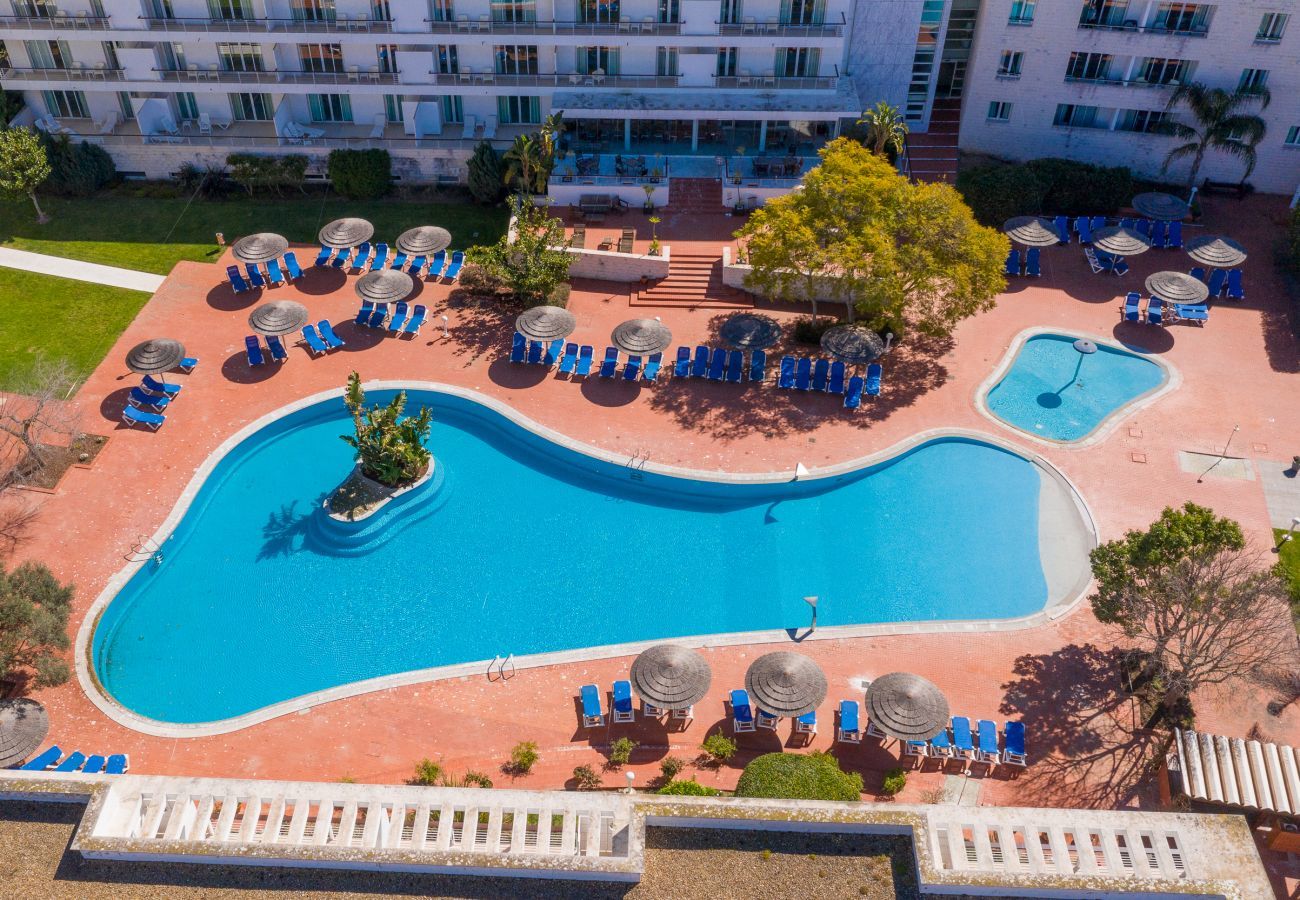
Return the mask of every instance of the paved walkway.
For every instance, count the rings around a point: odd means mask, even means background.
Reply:
[[[8,248],[0,248],[0,266],[41,274],[154,293],[159,289],[165,280],[165,276]]]

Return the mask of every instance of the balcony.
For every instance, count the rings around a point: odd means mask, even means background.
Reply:
[[[1208,36],[1209,23],[1195,24],[1187,24],[1185,28],[1170,24],[1158,25],[1140,25],[1137,19],[1126,19],[1120,22],[1109,23],[1101,22],[1091,22],[1081,18],[1078,24],[1078,29],[1151,34],[1181,37],[1190,37],[1203,38]]]
[[[724,36],[756,36],[802,38],[835,37],[842,35],[844,28],[844,24],[782,24],[775,18],[769,18],[760,23],[752,17],[748,17],[743,23],[718,23],[718,34]]]
[[[1107,77],[1081,77],[1066,75],[1064,79],[1065,83],[1095,85],[1152,88],[1175,88],[1181,85],[1182,81],[1178,79],[1173,79],[1166,81],[1149,81],[1139,76],[1130,79]]]
[[[759,75],[744,74],[727,76],[719,75],[714,77],[715,86],[719,89],[749,89],[760,88],[780,90],[837,90],[840,80],[838,76],[777,76],[769,74]]]
[[[174,33],[207,32],[232,33],[263,33],[274,32],[297,33],[392,33],[395,23],[390,20],[377,20],[359,17],[354,19],[342,16],[333,21],[315,20],[311,21],[287,18],[222,19],[200,18],[171,18],[140,16],[150,30]]]
[[[0,30],[41,30],[56,29],[79,30],[105,30],[111,27],[109,18],[105,16],[95,16],[83,11],[72,15],[61,11],[52,16],[0,16]]]
[[[650,16],[639,22],[628,19],[612,22],[596,22],[590,23],[556,20],[534,21],[496,21],[485,15],[472,19],[463,15],[454,20],[425,20],[432,34],[480,33],[499,35],[593,35],[677,35],[681,33],[681,24],[657,22]]]
[[[124,70],[119,67],[111,67],[104,63],[97,63],[91,66],[82,63],[70,68],[45,68],[11,67],[0,70],[0,77],[7,81],[50,81],[83,82],[98,80],[107,81],[126,81]]]
[[[300,70],[245,71],[222,70],[211,64],[205,68],[192,64],[185,69],[155,69],[161,81],[176,82],[203,81],[222,83],[247,84],[309,84],[332,85],[363,84],[399,84],[400,72],[382,72],[373,67],[365,70],[355,67],[343,72],[319,72]]]
[[[582,87],[621,88],[676,88],[680,82],[679,76],[582,74],[503,74],[492,72],[464,72],[449,74],[431,72],[434,85],[452,87],[456,86],[535,87]]]

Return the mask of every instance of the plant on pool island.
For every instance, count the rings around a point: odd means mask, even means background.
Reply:
[[[368,477],[391,488],[417,481],[427,470],[432,455],[424,445],[431,431],[431,411],[425,406],[414,416],[403,417],[406,400],[405,391],[400,392],[385,406],[367,407],[358,372],[351,372],[344,400],[354,421],[355,433],[341,438],[357,450],[362,472]]]
[[[601,778],[592,766],[584,764],[575,767],[572,774],[576,790],[598,790],[602,785]]]
[[[0,573],[0,679],[28,679],[31,686],[36,688],[53,687],[67,682],[70,668],[61,655],[70,647],[67,626],[73,594],[73,586],[60,584],[45,565],[26,561],[8,573]]]
[[[639,743],[635,741],[625,736],[619,738],[611,743],[608,750],[606,768],[611,769],[617,769],[628,763],[631,755]]]
[[[426,786],[436,786],[442,779],[444,773],[441,765],[429,759],[425,758],[416,764],[415,773],[407,783],[411,785]]]
[[[37,223],[42,224],[50,221],[39,205],[35,192],[50,176],[52,171],[45,149],[36,135],[24,128],[0,128],[0,197],[7,199],[30,199],[37,214]]]
[[[509,761],[503,765],[503,769],[508,775],[517,776],[528,774],[539,759],[538,745],[531,741],[524,741],[517,744],[512,748]]]
[[[1185,104],[1192,117],[1192,124],[1171,120],[1164,124],[1164,132],[1184,142],[1168,151],[1161,169],[1165,172],[1176,161],[1190,157],[1192,161],[1187,182],[1189,186],[1195,185],[1205,156],[1212,149],[1240,158],[1245,164],[1242,182],[1249,178],[1256,164],[1256,147],[1264,138],[1267,128],[1265,119],[1244,109],[1258,103],[1261,109],[1267,108],[1271,100],[1270,92],[1264,88],[1239,87],[1230,92],[1220,88],[1210,88],[1198,81],[1179,85],[1166,105],[1167,112]]]
[[[700,784],[693,779],[679,781],[673,781],[658,789],[657,793],[661,795],[708,796],[721,796],[721,790]]]
[[[906,785],[907,779],[907,771],[899,767],[895,767],[886,772],[883,779],[881,793],[885,796],[892,797],[902,792]]]
[[[1247,676],[1295,652],[1295,633],[1286,620],[1287,586],[1274,569],[1262,565],[1261,555],[1248,549],[1239,524],[1217,515],[1210,509],[1188,502],[1181,509],[1167,508],[1147,530],[1130,532],[1091,551],[1091,562],[1098,589],[1090,602],[1097,619],[1120,629],[1147,653],[1140,679],[1158,692],[1154,716],[1169,717],[1199,687],[1216,685]]]
[[[796,754],[772,753],[757,757],[746,766],[737,784],[736,795],[744,797],[853,801],[859,799],[863,789],[862,775],[842,771],[836,758],[827,753],[813,752],[805,755]]]
[[[737,745],[735,741],[728,738],[719,731],[707,735],[700,746],[710,765],[720,766],[733,757],[737,750]]]
[[[993,307],[996,294],[1006,286],[1002,271],[1010,243],[1002,233],[979,225],[957,192],[946,184],[912,183],[856,141],[841,137],[821,149],[821,164],[804,177],[802,189],[772,200],[754,213],[737,235],[746,245],[752,270],[745,281],[751,291],[781,300],[812,300],[814,318],[819,298],[846,304],[851,318],[860,313],[873,328],[891,319],[903,319],[923,335],[947,336],[960,320]]]
[[[514,224],[513,235],[508,234],[492,245],[475,248],[471,251],[471,261],[485,271],[487,275],[507,287],[517,300],[527,306],[545,303],[557,286],[566,280],[573,258],[565,248],[567,242],[563,224],[544,210],[537,208],[527,196],[517,198],[513,203]]]

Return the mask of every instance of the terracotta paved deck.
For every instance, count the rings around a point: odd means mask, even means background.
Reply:
[[[1271,537],[1259,482],[1195,476],[1178,469],[1177,450],[1216,452],[1237,424],[1233,450],[1257,458],[1289,461],[1300,435],[1300,406],[1294,402],[1300,365],[1268,258],[1284,205],[1278,198],[1254,198],[1245,204],[1208,200],[1208,224],[1241,240],[1254,254],[1246,267],[1247,303],[1216,305],[1208,327],[1119,325],[1119,297],[1157,268],[1188,268],[1182,252],[1156,250],[1136,259],[1126,278],[1090,274],[1078,246],[1045,251],[1043,279],[1015,282],[994,311],[963,323],[951,342],[904,341],[887,363],[885,393],[857,414],[845,413],[833,399],[717,384],[575,383],[503,360],[512,322],[489,311],[448,307],[448,288],[426,283],[412,299],[431,306],[431,320],[418,340],[398,340],[339,325],[348,348],[317,361],[294,347],[288,364],[249,371],[242,348],[247,311],[264,298],[299,298],[316,316],[347,323],[356,307],[350,276],[315,269],[299,285],[235,297],[222,279],[223,264],[181,263],[80,392],[89,429],[114,435],[92,470],[73,470],[45,507],[37,531],[21,553],[44,560],[78,587],[74,625],[141,536],[153,534],[200,462],[232,431],[298,397],[341,386],[354,367],[367,379],[424,379],[466,386],[500,398],[542,423],[609,450],[695,468],[753,472],[832,463],[880,450],[924,428],[959,425],[998,433],[1046,456],[1081,488],[1106,539],[1148,522],[1165,506],[1193,499],[1240,520],[1261,547]],[[419,757],[436,757],[454,772],[472,768],[494,773],[517,740],[538,741],[543,761],[519,786],[556,787],[582,762],[598,766],[610,734],[630,733],[644,744],[633,760],[639,786],[650,782],[666,752],[692,758],[700,741],[725,716],[721,699],[754,657],[770,647],[709,649],[715,688],[684,733],[641,724],[587,733],[575,727],[573,694],[583,682],[608,683],[626,672],[627,659],[522,671],[505,683],[469,678],[385,691],[321,706],[225,736],[178,740],[142,736],[109,721],[87,700],[77,682],[37,695],[50,709],[58,743],[88,751],[129,751],[137,771],[388,782],[406,778]],[[929,676],[949,695],[955,711],[979,717],[1020,717],[1030,726],[1032,767],[1020,779],[982,778],[981,803],[1117,805],[1151,800],[1151,780],[1134,764],[1147,737],[1131,732],[1130,709],[1098,710],[1113,677],[1112,645],[1084,605],[1046,627],[1012,633],[948,634],[806,642],[801,647],[829,673],[832,700],[858,694],[855,680],[902,668]],[[1176,365],[1185,380],[1180,390],[1130,417],[1101,445],[1085,450],[1033,447],[980,416],[972,404],[976,389],[1020,330],[1037,325],[1085,331],[1142,345]],[[133,379],[120,366],[124,352],[138,340],[159,335],[178,337],[202,361],[160,433],[129,431],[114,426]],[[1271,718],[1265,689],[1247,683],[1196,701],[1204,730],[1243,735],[1254,726],[1275,739],[1300,740],[1300,707]],[[598,345],[628,312],[626,288],[591,283],[576,285],[570,307],[579,319],[577,336]],[[659,232],[669,246],[731,233],[737,219],[666,220]],[[706,340],[717,326],[716,312],[671,309],[662,316],[683,344]],[[874,786],[895,756],[872,746],[843,754]],[[788,726],[777,735],[743,736],[740,763],[787,740]],[[699,774],[708,783],[733,786],[739,765]],[[814,747],[829,749],[833,732],[829,700]],[[941,783],[930,771],[908,784],[909,798]],[[1098,752],[1103,733],[1124,731],[1121,750]],[[449,338],[439,328],[442,313],[450,318]]]

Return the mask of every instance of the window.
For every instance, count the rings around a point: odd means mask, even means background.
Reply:
[[[73,67],[73,59],[67,42],[55,40],[24,41],[31,67],[37,69],[68,69]]]
[[[188,92],[180,92],[174,95],[176,116],[179,121],[197,121],[199,114],[195,93]]]
[[[1208,30],[1211,7],[1206,5],[1190,3],[1161,3],[1149,28],[1155,31],[1167,31],[1192,34],[1206,34]]]
[[[1066,76],[1067,80],[1102,81],[1110,80],[1110,70],[1113,58],[1110,54],[1073,52],[1068,62]]]
[[[805,25],[819,25],[824,24],[825,10],[825,0],[782,0],[780,22],[784,24]]]
[[[656,75],[674,77],[679,75],[679,63],[678,48],[658,47],[656,54]]]
[[[669,24],[680,23],[681,19],[680,8],[680,0],[658,0],[658,5],[657,22]]]
[[[1107,128],[1107,123],[1099,117],[1099,107],[1069,104],[1058,104],[1053,122],[1053,126],[1076,128]]]
[[[717,56],[717,62],[715,74],[718,76],[735,76],[737,69],[737,47],[719,49]]]
[[[987,116],[988,120],[1002,122],[1009,121],[1012,108],[1012,104],[1007,102],[993,101],[989,104]]]
[[[1014,25],[1032,25],[1033,21],[1036,4],[1036,0],[1013,0],[1011,7],[1008,23]]]
[[[742,20],[741,16],[742,6],[742,0],[720,0],[719,22],[722,24],[740,24]]]
[[[264,64],[260,45],[251,43],[217,43],[217,51],[222,71],[253,72],[259,72],[264,71]]]
[[[254,19],[255,15],[248,0],[208,0],[209,19],[225,21],[238,21]]]
[[[521,75],[535,75],[538,71],[538,52],[536,46],[526,45],[505,45],[494,47],[495,69],[496,74]]]
[[[399,123],[403,122],[403,113],[400,96],[392,95],[384,95],[385,113],[385,118],[388,123]]]
[[[1129,22],[1128,0],[1085,0],[1078,24],[1084,26],[1110,28],[1122,28]],[[1136,20],[1132,25],[1136,28]]]
[[[520,0],[516,3],[509,0],[494,0],[490,3],[492,22],[536,22],[536,9],[534,0]]]
[[[345,94],[308,94],[307,98],[312,122],[342,122],[349,123],[353,121],[350,97]]]
[[[1243,70],[1239,82],[1238,89],[1244,92],[1260,92],[1266,89],[1269,74],[1269,70],[1248,68]]]
[[[53,0],[15,0],[14,5],[15,15],[34,18],[54,18],[57,14],[57,9]]]
[[[371,5],[371,19],[378,22],[388,22],[393,20],[392,16],[391,7],[389,0],[372,0]]]
[[[295,0],[290,5],[291,15],[294,21],[301,22],[336,22],[336,12],[334,0]]]
[[[779,48],[775,50],[774,69],[776,77],[806,77],[818,75],[820,66],[820,48]]]
[[[1002,53],[997,75],[1001,77],[1012,78],[1017,78],[1021,75],[1021,71],[1023,55],[1022,51],[1008,51],[1002,51]]]
[[[442,118],[444,123],[449,124],[460,124],[464,122],[463,105],[461,96],[456,95],[454,96],[445,96],[441,98],[442,112]]]
[[[237,120],[244,121],[268,121],[273,119],[274,113],[274,106],[270,94],[258,93],[237,93],[229,95],[233,117]]]
[[[583,23],[617,23],[621,17],[620,4],[619,0],[579,0],[578,10],[579,14],[579,20]]]
[[[498,116],[500,124],[537,124],[541,122],[540,111],[540,98],[533,96],[500,96],[498,100]]]
[[[1143,133],[1159,133],[1163,130],[1164,124],[1168,117],[1166,112],[1153,110],[1122,110],[1114,130],[1121,131]]]
[[[377,70],[382,73],[393,74],[397,73],[397,61],[396,57],[397,49],[397,45],[379,45],[376,50]]]
[[[1279,13],[1265,13],[1262,17],[1258,32],[1255,38],[1256,42],[1277,42],[1281,40],[1289,18],[1289,14]]]
[[[298,45],[300,68],[302,72],[331,73],[341,73],[344,69],[341,48],[340,44],[322,44],[314,43]]]
[[[454,21],[455,17],[454,11],[453,0],[430,0],[429,4],[431,21]]]
[[[48,114],[58,118],[90,118],[85,95],[82,91],[72,91],[57,90],[42,92],[43,100]]]
[[[1284,145],[1288,147],[1295,147],[1300,148],[1300,125],[1290,127],[1284,142]]]
[[[576,47],[575,68],[578,73],[584,75],[602,74],[607,75],[619,75],[620,53],[618,47]]]
[[[459,73],[458,50],[457,45],[439,45],[435,50],[436,73],[446,75],[454,75]]]
[[[1146,83],[1166,85],[1176,85],[1190,80],[1193,64],[1185,60],[1161,58],[1148,58],[1143,60],[1138,70],[1138,80]]]

